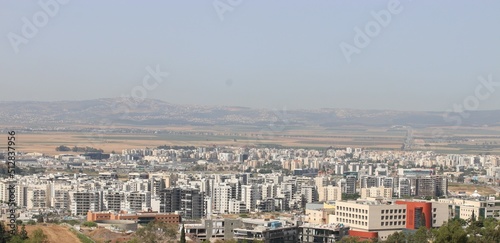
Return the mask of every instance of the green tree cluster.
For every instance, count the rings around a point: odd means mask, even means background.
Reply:
[[[83,223],[82,222],[82,226],[89,227],[97,227],[97,223],[91,221],[87,221]]]
[[[342,200],[356,200],[361,197],[359,194],[360,193],[350,194],[342,193],[341,196]]]
[[[71,148],[67,146],[62,145],[55,148],[57,149],[54,150],[59,151],[64,151],[62,152],[67,151],[71,151]]]
[[[462,219],[453,219],[449,221],[442,226],[438,228],[430,230],[424,227],[419,228],[416,232],[398,232],[389,236],[385,242],[390,243],[418,243],[423,242],[444,243],[452,242],[461,243],[477,243],[500,242],[500,222],[494,218],[486,218],[488,219],[472,217],[470,220],[466,221]]]
[[[179,228],[179,224],[169,224],[162,222],[154,221],[141,228],[136,231],[136,235],[133,239],[128,242],[131,243],[149,243],[178,242],[180,237],[177,235]]]

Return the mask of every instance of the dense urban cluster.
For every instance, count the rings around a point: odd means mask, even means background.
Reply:
[[[25,222],[71,219],[94,222],[113,231],[132,232],[153,221],[179,225],[178,229],[194,242],[222,240],[277,242],[333,242],[348,238],[390,240],[398,234],[402,237],[423,227],[429,229],[441,227],[452,219],[470,220],[500,219],[500,200],[495,199],[499,194],[483,195],[479,193],[449,192],[448,183],[479,184],[497,189],[500,176],[500,156],[486,155],[438,154],[426,151],[372,151],[359,148],[330,148],[322,150],[306,149],[213,147],[175,147],[163,146],[158,148],[130,149],[108,154],[94,152],[48,156],[37,153],[18,154],[17,166],[22,170],[43,169],[46,173],[35,173],[0,179],[0,201],[9,202],[9,187],[15,187],[18,219]],[[0,211],[3,220],[7,220],[8,206],[2,204]]]

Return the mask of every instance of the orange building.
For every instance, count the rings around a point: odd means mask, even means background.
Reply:
[[[120,213],[108,212],[96,212],[88,211],[87,216],[87,221],[110,220],[129,220],[134,221],[141,224],[146,224],[152,221],[158,221],[168,223],[177,224],[181,223],[181,216],[177,214],[166,213],[148,212],[127,213],[126,211],[121,211]]]
[[[349,230],[349,236],[358,237],[363,240],[367,240],[378,239],[378,232],[369,232],[353,230]]]
[[[429,230],[432,226],[432,202],[423,202],[401,201],[396,201],[396,204],[405,205],[407,206],[406,214],[406,229],[417,229],[422,226],[424,226],[424,221],[426,226]]]

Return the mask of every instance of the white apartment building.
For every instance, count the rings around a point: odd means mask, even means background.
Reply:
[[[334,201],[341,200],[342,193],[342,189],[340,187],[336,186],[329,185],[329,186],[322,187],[318,187],[318,201],[322,202],[329,201]]]
[[[85,191],[79,192],[75,191],[71,191],[70,194],[71,207],[70,210],[73,215],[86,215],[88,211],[102,211],[103,193],[98,191]]]
[[[234,214],[247,213],[246,206],[244,202],[235,199],[231,199],[229,202],[229,214]]]
[[[126,197],[124,192],[116,191],[113,190],[103,191],[103,210],[108,211],[113,211],[118,212],[122,209],[126,209]]]
[[[124,183],[121,190],[133,192],[138,191],[148,191],[149,186],[151,182],[149,180],[145,179],[132,179],[134,180],[130,180]]]
[[[37,209],[43,209],[49,207],[50,203],[50,198],[48,194],[48,185],[46,184],[42,184],[40,185],[30,185],[27,189],[26,202],[27,200],[27,208],[28,210]]]
[[[4,202],[8,202],[9,200],[9,185],[10,183],[14,184],[16,183],[12,180],[11,180],[3,179],[5,180],[0,180],[0,201]]]
[[[378,232],[378,236],[380,240],[385,240],[391,234],[406,227],[406,205],[388,204],[383,204],[377,201],[337,201],[335,205],[336,223],[342,223],[351,227],[351,230],[365,232]]]
[[[324,176],[320,176],[322,177],[315,177],[314,180],[315,186],[318,188],[328,186],[328,177]]]
[[[383,187],[381,187],[361,188],[361,199],[364,199],[372,197],[373,198],[377,197],[381,197],[385,199],[391,199],[393,195],[393,190],[392,188],[388,188],[381,186]]]
[[[277,195],[277,191],[278,187],[276,184],[266,184],[268,183],[261,185],[261,198],[264,199],[269,198],[273,198]]]
[[[151,208],[151,192],[147,191],[136,191],[134,192],[125,192],[125,209],[128,209],[136,211],[146,211]]]
[[[52,183],[48,185],[48,193],[49,195],[50,207],[61,210],[69,210],[71,204],[69,196],[69,192],[73,190],[73,186],[69,185],[57,184]]]
[[[242,185],[241,187],[242,191],[242,195],[241,200],[245,203],[246,207],[247,210],[250,211],[254,210],[256,207],[256,201],[260,199],[261,199],[260,196],[261,194],[257,185],[251,184],[253,185]]]
[[[311,203],[317,201],[316,188],[313,186],[302,186],[301,189],[301,194],[304,196],[307,203]]]
[[[229,203],[231,198],[232,187],[224,183],[222,183],[217,186],[214,189],[213,201],[214,213],[219,213],[224,214],[229,212],[230,211],[230,207]]]

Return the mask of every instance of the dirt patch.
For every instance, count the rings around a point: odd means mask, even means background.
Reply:
[[[116,233],[106,229],[100,228],[90,231],[85,229],[83,233],[91,238],[97,242],[111,242],[113,243],[124,242],[128,241],[132,239],[132,236],[124,233]]]
[[[48,241],[52,243],[52,242],[57,243],[73,243],[80,242],[76,235],[72,233],[68,227],[63,226],[59,225],[47,224],[40,224],[36,225],[27,225],[26,228],[26,232],[27,230],[29,237],[32,233],[32,232],[38,229],[42,229],[44,233],[48,236]]]
[[[477,190],[478,193],[483,196],[487,196],[496,193],[496,191],[489,187],[481,185],[477,185],[461,184],[450,183],[448,186],[448,190],[455,193],[464,192],[468,195],[472,194],[473,193]]]

